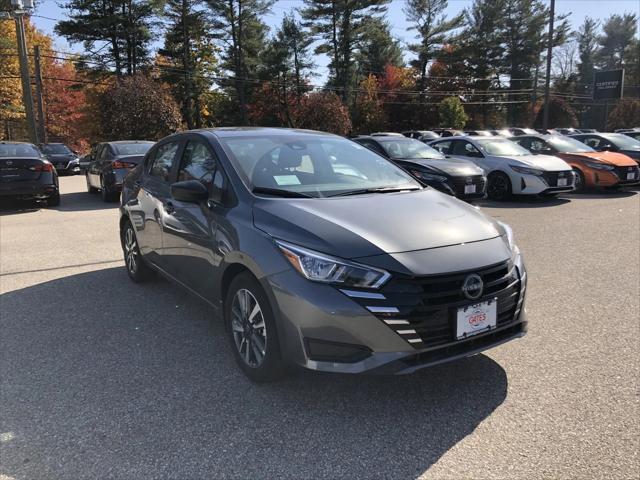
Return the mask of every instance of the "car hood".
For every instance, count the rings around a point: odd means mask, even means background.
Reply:
[[[520,156],[508,157],[508,161],[512,164],[522,166],[535,168],[550,171],[562,171],[571,170],[571,167],[563,160],[555,156],[547,155],[524,155]],[[499,158],[505,158],[504,156]]]
[[[638,164],[635,161],[626,155],[615,152],[604,151],[602,152],[590,152],[568,153],[561,154],[563,158],[569,161],[576,159],[579,160],[596,160],[606,164],[623,167],[626,166],[633,166]]]
[[[345,258],[369,257],[384,254],[407,252],[487,240],[506,234],[497,222],[470,205],[430,188],[417,191],[381,194],[368,194],[349,197],[314,199],[257,199],[253,208],[255,226],[271,236],[321,252]]]
[[[461,176],[482,175],[484,174],[484,170],[471,162],[463,159],[450,158],[448,159],[405,159],[406,162],[414,163],[429,168],[434,168],[452,176]]]

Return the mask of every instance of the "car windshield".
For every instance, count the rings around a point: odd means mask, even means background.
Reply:
[[[394,139],[377,140],[388,155],[394,159],[444,159],[444,156],[439,152],[433,148],[426,145],[421,141],[413,139]]]
[[[0,157],[19,157],[23,156],[28,157],[40,157],[40,151],[34,145],[30,144],[0,144]]]
[[[484,152],[490,155],[501,156],[519,156],[530,155],[530,152],[517,144],[506,139],[475,139],[476,142]]]
[[[401,169],[368,149],[352,141],[338,137],[319,135],[259,135],[249,136],[220,138],[221,143],[235,168],[252,191],[277,194],[287,193],[302,196],[324,197],[368,190],[417,189],[421,186]]]
[[[548,139],[548,143],[561,153],[570,153],[591,152],[595,152],[592,148],[577,140],[567,137],[555,136]]]
[[[153,143],[137,143],[113,144],[114,148],[117,155],[132,155],[145,154],[153,145]]]
[[[72,154],[71,150],[66,146],[62,144],[46,144],[41,147],[44,154]]]
[[[634,139],[626,135],[617,133],[612,133],[608,134],[602,134],[600,135],[614,144],[619,148],[624,149],[636,150],[640,150],[640,141]]]

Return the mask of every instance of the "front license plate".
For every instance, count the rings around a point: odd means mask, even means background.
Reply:
[[[476,185],[472,184],[473,185],[465,185],[465,189],[464,190],[465,194],[471,194],[476,193]]]
[[[492,299],[487,301],[459,308],[457,312],[457,328],[456,335],[457,339],[461,339],[481,333],[492,329],[496,327],[497,311],[497,299]]]
[[[635,173],[633,172],[629,173],[627,173],[627,180],[634,180],[635,178]]]
[[[568,182],[567,184],[568,180],[565,178],[559,178],[558,181],[557,185],[560,186],[567,186]]]

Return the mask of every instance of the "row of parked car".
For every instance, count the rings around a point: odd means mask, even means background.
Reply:
[[[156,142],[110,142],[97,145],[78,165],[86,174],[88,191],[102,190],[105,201],[111,201],[120,190],[119,231],[127,275],[137,284],[159,273],[208,302],[224,321],[230,346],[241,370],[254,381],[269,381],[281,377],[291,365],[332,373],[409,373],[424,367],[471,355],[525,335],[528,327],[525,305],[528,275],[510,227],[457,198],[478,198],[486,187],[493,198],[505,198],[509,193],[552,194],[573,189],[577,174],[558,154],[565,151],[577,162],[591,162],[598,175],[611,173],[621,182],[638,182],[640,175],[635,162],[622,154],[597,152],[573,137],[540,134],[507,138],[466,135],[437,138],[428,144],[399,134],[370,135],[349,139],[317,131],[247,127],[197,130],[177,133]],[[38,190],[39,195],[57,190],[57,170],[33,144],[0,143],[2,192]],[[624,175],[608,166],[625,159],[630,162]],[[542,142],[539,154],[526,150],[534,140]],[[44,176],[55,179],[55,185],[38,182]],[[446,195],[424,185],[431,185],[450,194]]]
[[[554,196],[560,193],[597,188],[619,188],[640,183],[638,164],[640,160],[640,128],[605,134],[594,130],[556,129],[543,132],[526,128],[511,128],[502,130],[481,130],[459,131],[448,129],[406,131],[401,133],[381,132],[358,136],[352,140],[400,166],[421,183],[467,201],[488,197],[494,200],[504,200],[514,195]],[[83,158],[62,143],[50,143],[37,146],[24,143],[0,142],[2,187],[1,194],[47,200],[50,205],[58,205],[60,201],[57,174],[85,174],[88,193],[100,193],[106,203],[119,199],[124,177],[141,162],[154,142],[131,140],[98,143]]]

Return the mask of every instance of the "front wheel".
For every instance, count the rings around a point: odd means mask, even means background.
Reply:
[[[141,255],[135,232],[131,223],[127,221],[122,232],[122,245],[124,256],[126,270],[128,275],[134,282],[139,283],[146,281],[151,276],[152,272],[148,265],[145,262]]]
[[[584,192],[586,188],[585,185],[585,179],[584,175],[579,169],[575,168],[573,169],[575,176],[575,187],[574,192],[579,193],[580,193]]]
[[[512,194],[511,180],[507,175],[501,172],[496,172],[489,176],[487,188],[487,194],[490,199],[500,201],[509,199]]]
[[[231,284],[224,304],[225,324],[229,339],[236,361],[247,377],[255,382],[268,382],[283,378],[285,370],[281,355],[274,318],[266,295],[257,280],[248,273],[243,273],[234,278]]]

